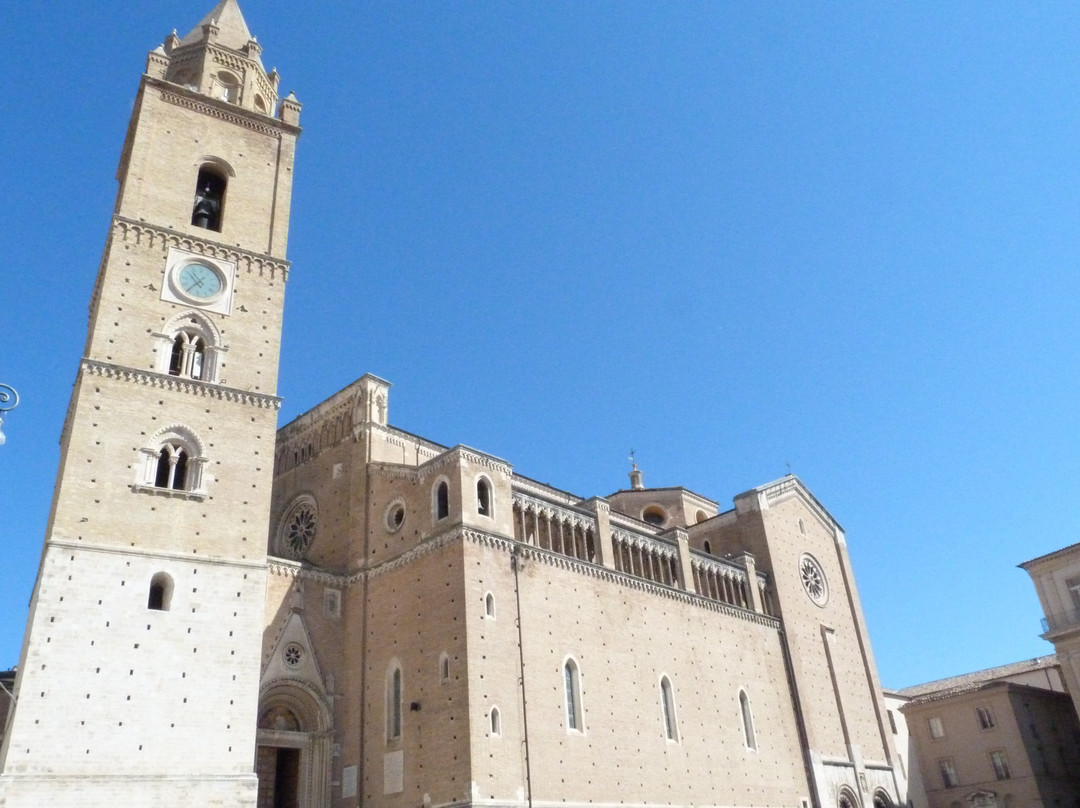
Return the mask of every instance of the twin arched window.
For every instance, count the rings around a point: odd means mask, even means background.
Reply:
[[[219,359],[225,350],[218,329],[206,314],[196,311],[185,311],[166,323],[162,333],[155,335],[158,340],[157,371],[173,376],[209,382],[217,382]]]
[[[137,481],[140,486],[168,491],[203,493],[203,467],[205,463],[200,442],[191,430],[178,424],[159,431],[141,451],[141,467]]]
[[[170,356],[168,374],[175,376],[184,376],[199,380],[203,379],[205,363],[206,343],[200,335],[185,330],[177,331],[173,341]]]
[[[154,487],[177,490],[187,490],[189,457],[188,451],[182,443],[171,441],[163,444],[158,454],[154,478]]]

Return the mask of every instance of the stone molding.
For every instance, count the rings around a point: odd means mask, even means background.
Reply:
[[[512,477],[512,466],[508,463],[499,459],[464,446],[458,445],[418,467],[420,474],[419,479],[422,481],[439,470],[462,460],[490,471],[502,474],[507,477]]]
[[[124,547],[95,544],[80,540],[50,538],[45,546],[58,547],[110,554],[168,559],[176,562],[206,564],[260,570],[268,569],[267,562],[259,560],[227,560],[211,556],[152,550],[142,547]]]
[[[351,577],[309,567],[300,562],[269,555],[267,562],[267,569],[270,574],[280,576],[312,581],[345,589],[351,582]]]
[[[595,514],[575,506],[568,506],[546,502],[522,492],[514,491],[512,499],[513,505],[522,513],[533,513],[551,519],[557,517],[560,521],[585,528],[597,529]]]
[[[234,262],[239,270],[273,279],[280,276],[287,281],[291,264],[287,260],[279,259],[233,246],[228,246],[200,238],[194,235],[130,219],[118,215],[113,217],[113,234],[119,234],[121,242],[130,242],[136,245],[142,245],[145,239],[149,239],[149,246],[165,250],[172,247],[212,258]],[[107,248],[105,256],[110,255]]]
[[[160,96],[163,101],[245,128],[249,129],[276,139],[281,139],[284,130],[294,134],[298,132],[298,128],[279,121],[273,124],[251,119],[248,115],[255,115],[239,107],[232,109],[223,109],[207,101],[205,96],[200,96],[201,101],[189,96],[180,87],[176,86],[172,89],[159,88]]]
[[[362,581],[405,567],[422,557],[459,541],[466,541],[511,554],[516,553],[523,558],[592,577],[601,580],[703,608],[770,628],[779,629],[781,624],[779,619],[673,587],[667,586],[531,545],[518,542],[500,535],[461,526],[456,526],[423,542],[399,556],[370,569],[343,575],[308,568],[299,563],[274,557],[267,560],[269,573],[321,582],[343,588],[348,588]]]
[[[415,467],[403,466],[399,464],[383,463],[377,463],[373,462],[368,465],[369,472],[374,476],[390,480],[405,480],[414,483],[420,482],[421,478],[420,474]]]
[[[543,499],[554,500],[567,507],[580,507],[581,499],[559,490],[548,487],[542,484],[519,475],[514,475],[512,484],[515,492],[519,492]]]
[[[123,381],[132,382],[145,386],[206,397],[256,407],[262,409],[279,409],[282,401],[279,397],[270,395],[241,390],[192,379],[173,376],[152,371],[138,370],[101,361],[84,358],[81,363],[82,373]]]

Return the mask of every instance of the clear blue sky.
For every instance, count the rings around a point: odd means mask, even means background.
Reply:
[[[1046,653],[1033,586],[1016,563],[1079,540],[1080,296],[1080,5],[1059,3],[344,3],[247,0],[241,4],[266,60],[305,104],[297,163],[280,391],[284,423],[367,371],[392,381],[391,422],[445,444],[465,443],[508,459],[519,472],[588,497],[625,487],[628,451],[635,448],[649,485],[683,485],[730,506],[732,495],[794,471],[845,526],[883,684],[898,687]],[[175,27],[184,35],[213,1],[7,4],[4,10],[0,234],[5,255],[0,380],[18,387],[24,400],[6,419],[0,465],[4,560],[0,568],[0,668],[16,663],[58,462],[58,438],[85,337],[86,313],[116,191],[115,170],[145,55]]]

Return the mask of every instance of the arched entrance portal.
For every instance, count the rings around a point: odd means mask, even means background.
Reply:
[[[275,683],[265,689],[261,697],[258,721],[256,771],[258,778],[258,808],[322,808],[329,805],[329,782],[332,735],[329,713],[319,698],[304,685],[293,681]]]

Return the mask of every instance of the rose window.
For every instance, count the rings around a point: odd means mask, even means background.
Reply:
[[[302,647],[295,643],[289,643],[283,650],[283,658],[286,665],[291,668],[295,668],[299,666],[303,658],[304,652]]]
[[[277,552],[282,556],[299,560],[303,559],[315,539],[317,531],[317,507],[314,499],[309,495],[303,495],[297,499],[286,513],[279,525],[277,543]]]
[[[828,585],[823,571],[818,562],[811,555],[805,554],[800,559],[799,569],[801,581],[809,597],[819,606],[824,606],[828,599]]]

